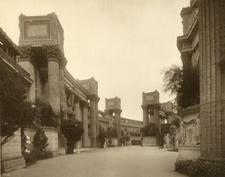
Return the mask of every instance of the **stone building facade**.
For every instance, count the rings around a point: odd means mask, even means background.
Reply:
[[[113,123],[114,125],[119,127],[118,131],[126,127],[130,130],[139,132],[142,124],[140,121],[135,121],[128,119],[122,118],[120,114],[123,111],[120,109],[110,119],[107,115],[107,111],[100,111],[98,107],[98,103],[100,99],[98,95],[98,82],[93,78],[82,80],[75,79],[66,68],[67,61],[64,55],[64,32],[56,14],[52,13],[44,16],[30,16],[20,15],[19,20],[19,27],[20,31],[19,46],[16,46],[0,27],[0,56],[3,61],[14,69],[25,78],[30,85],[27,96],[30,101],[34,101],[37,99],[48,101],[56,114],[61,115],[65,119],[76,119],[81,121],[83,125],[84,131],[80,145],[80,147],[86,148],[93,147],[98,147],[98,141],[99,125],[102,125],[105,129],[112,124],[112,120],[118,120]],[[18,130],[14,139],[3,148],[1,154],[5,166],[4,168],[9,170],[20,166],[24,166],[24,160],[21,154],[21,144],[20,133]],[[46,149],[53,151],[55,155],[64,152],[62,151],[65,147],[65,139],[61,133],[59,128],[46,127],[42,127],[47,135],[49,145]],[[32,150],[32,141],[35,133],[35,129],[25,128],[25,134],[29,136],[31,141],[31,145],[27,149]]]
[[[178,38],[178,47],[181,53],[184,69],[184,80],[185,78],[185,73],[190,68],[190,64],[194,65],[195,63],[199,63],[200,95],[199,118],[195,119],[200,121],[200,152],[195,158],[199,156],[201,159],[210,160],[225,160],[225,113],[224,115],[225,106],[224,102],[225,98],[225,61],[225,45],[224,41],[225,27],[225,1],[221,0],[190,0],[190,7],[184,8],[181,13],[183,19],[184,35]]]
[[[177,47],[181,54],[181,58],[183,65],[183,78],[184,82],[188,83],[188,76],[193,68],[199,68],[199,28],[198,23],[199,25],[199,15],[198,2],[195,0],[190,0],[190,6],[182,9],[181,13],[183,28],[183,35],[177,38]],[[179,137],[179,159],[197,159],[200,155],[200,130],[199,123],[200,125],[199,110],[199,105],[193,105],[195,106],[190,106],[180,111],[179,115],[181,118]]]

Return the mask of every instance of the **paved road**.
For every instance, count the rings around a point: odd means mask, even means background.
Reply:
[[[150,147],[130,146],[127,147],[110,148],[100,149],[96,149],[88,151],[82,152],[79,154],[66,155],[60,156],[50,159],[39,161],[35,164],[26,168],[15,171],[8,174],[11,177],[186,177],[174,171],[174,164],[176,160],[177,156],[177,152],[171,152],[164,149],[159,149],[156,147]]]

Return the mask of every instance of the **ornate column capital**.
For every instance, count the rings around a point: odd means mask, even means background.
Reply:
[[[148,105],[141,105],[142,109],[144,110],[148,110]]]
[[[79,103],[81,101],[81,97],[79,95],[75,94],[74,101],[75,99],[75,103]]]
[[[100,99],[97,95],[93,94],[89,94],[88,97],[90,100],[91,101],[96,101],[94,102],[98,103]]]
[[[53,60],[59,62],[59,65],[60,69],[64,69],[65,68],[67,64],[67,60],[66,59],[64,56],[64,54],[60,49],[59,45],[58,44],[56,45],[43,45],[42,47],[45,55],[48,60]]]
[[[184,66],[188,64],[189,65],[191,63],[191,59],[192,53],[191,51],[185,51],[187,52],[182,52],[181,55],[181,59],[184,67],[186,67]]]
[[[122,110],[118,109],[114,109],[113,111],[117,114],[121,114],[122,112]]]
[[[89,103],[87,101],[81,100],[81,104],[83,107],[84,108],[88,108],[89,107]]]
[[[19,48],[21,52],[20,59],[19,58],[20,62],[22,60],[28,60],[33,61],[34,59],[34,53],[30,45],[28,46],[20,46]]]

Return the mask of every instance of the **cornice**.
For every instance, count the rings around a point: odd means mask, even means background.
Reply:
[[[74,78],[65,67],[64,71],[65,75],[64,75],[66,79],[72,83],[74,87],[84,94],[86,96],[90,95],[89,94],[89,92],[83,87],[82,86],[79,82],[75,79]]]
[[[30,84],[34,82],[33,81],[30,77],[30,74],[17,63],[8,56],[3,52],[0,49],[0,59],[13,69],[19,73],[23,78],[27,80]]]
[[[185,43],[191,43],[191,42],[198,30],[198,16],[197,14],[196,18],[195,18],[193,23],[187,35],[179,36],[177,38],[177,46],[179,51],[182,52],[182,44]],[[192,50],[192,49],[193,48],[189,49]]]
[[[11,40],[1,27],[0,28],[0,34],[1,34],[4,39],[5,37],[5,39],[17,53],[17,54],[21,54],[21,53],[18,46]]]

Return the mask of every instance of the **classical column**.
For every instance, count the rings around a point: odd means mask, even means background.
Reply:
[[[97,136],[96,129],[96,97],[93,95],[91,95],[90,98],[90,116],[91,132],[91,147],[96,147],[97,143],[96,145],[97,139],[96,141]]]
[[[77,94],[77,96],[75,96],[75,101],[74,99],[75,102],[75,106],[74,104],[75,108],[75,119],[81,121],[80,108],[80,98]]]
[[[159,130],[159,105],[155,105],[153,109],[154,111],[154,121],[156,129],[157,129],[156,134],[157,146],[159,146],[159,135],[160,137]]]
[[[55,45],[51,46],[44,46],[44,50],[47,58],[48,60],[48,99],[50,104],[55,112],[55,113],[59,114],[60,112],[60,93],[59,74],[59,65],[60,53],[59,48]]]
[[[143,113],[143,126],[147,125],[148,121],[148,109],[146,105],[142,105]]]
[[[121,112],[123,111],[119,110],[114,110],[115,114],[115,119],[117,131],[118,137],[117,135],[119,141],[121,137]]]
[[[64,74],[64,70],[66,65],[66,63],[62,61],[63,62],[60,62],[59,70],[60,78],[60,105],[62,113],[63,119],[66,119],[67,117],[67,112],[66,97],[65,91],[64,76],[65,78]]]
[[[98,113],[98,103],[100,99],[99,97],[96,97],[96,105],[95,103],[96,109],[95,107],[96,111],[96,137],[98,137],[99,133],[99,126]]]
[[[221,160],[225,161],[225,41],[225,0],[198,0],[199,10],[199,35],[200,57],[199,65],[200,79],[200,125],[201,141],[200,145],[201,159],[208,159]]]
[[[82,122],[84,130],[84,133],[82,137],[83,147],[86,148],[84,147],[89,147],[89,143],[88,132],[88,102],[82,102],[82,111],[83,113]]]

